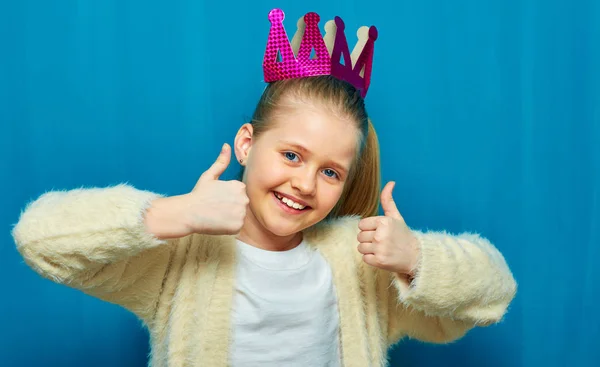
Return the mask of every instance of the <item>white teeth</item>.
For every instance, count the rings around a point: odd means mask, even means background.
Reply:
[[[295,202],[276,193],[275,196],[288,206],[298,210],[301,210],[305,208],[305,206]]]

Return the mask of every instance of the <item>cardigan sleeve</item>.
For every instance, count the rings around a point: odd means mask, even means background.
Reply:
[[[461,338],[472,328],[478,326],[487,326],[501,321],[516,293],[517,285],[503,256],[489,241],[475,234],[465,234],[454,236],[439,232],[430,232],[424,233],[416,231],[420,246],[420,258],[412,282],[389,272],[391,285],[388,289],[393,293],[391,297],[396,304],[391,311],[388,330],[390,344],[405,336],[429,342],[446,343]]]
[[[107,188],[76,189],[69,191],[54,191],[46,193],[26,206],[12,232],[18,250],[28,265],[40,275],[57,283],[72,287],[99,298],[125,307],[144,319],[151,315],[168,265],[172,246],[167,246],[168,241],[158,239],[145,230],[144,215],[151,202],[160,195],[136,189],[126,184]]]

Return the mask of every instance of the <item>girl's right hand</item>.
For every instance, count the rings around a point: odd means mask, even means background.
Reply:
[[[224,144],[220,154],[217,159],[209,169],[202,174],[191,193],[187,194],[188,198],[188,225],[192,233],[200,233],[217,235],[224,234],[237,234],[243,226],[249,199],[246,194],[246,185],[238,180],[222,181],[218,179],[229,165],[231,157],[231,149],[228,144]]]
[[[229,165],[231,157],[231,149],[228,144],[224,144],[220,155],[210,168],[202,174],[191,192],[184,195],[155,199],[146,216],[146,225],[149,232],[162,239],[183,237],[193,233],[217,235],[227,235],[239,233],[243,225],[249,200],[246,194],[245,184],[239,181],[222,181],[218,179]]]

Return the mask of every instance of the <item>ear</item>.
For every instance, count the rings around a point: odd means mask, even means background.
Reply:
[[[234,149],[236,158],[238,162],[243,161],[242,166],[246,163],[252,146],[253,140],[253,127],[251,123],[246,123],[240,127],[236,135],[234,142]]]

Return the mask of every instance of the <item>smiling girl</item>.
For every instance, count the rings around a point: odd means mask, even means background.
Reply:
[[[408,227],[392,200],[393,183],[388,183],[380,193],[379,152],[376,135],[364,105],[367,84],[353,84],[338,75],[304,75],[298,78],[294,73],[269,82],[250,122],[240,127],[232,148],[226,143],[214,164],[202,174],[191,193],[167,197],[125,185],[111,187],[48,192],[27,206],[12,234],[27,264],[44,277],[121,306],[136,314],[149,330],[152,349],[151,366],[385,366],[387,348],[405,336],[442,344],[456,340],[472,328],[500,322],[515,294],[516,284],[502,255],[489,241],[475,234],[450,235],[442,232],[421,232]],[[229,165],[232,152],[243,167],[242,180],[224,181],[218,179]],[[284,17],[277,9],[271,13],[272,31]],[[306,33],[314,32],[313,12],[306,15]],[[380,201],[385,215],[376,215]]]

